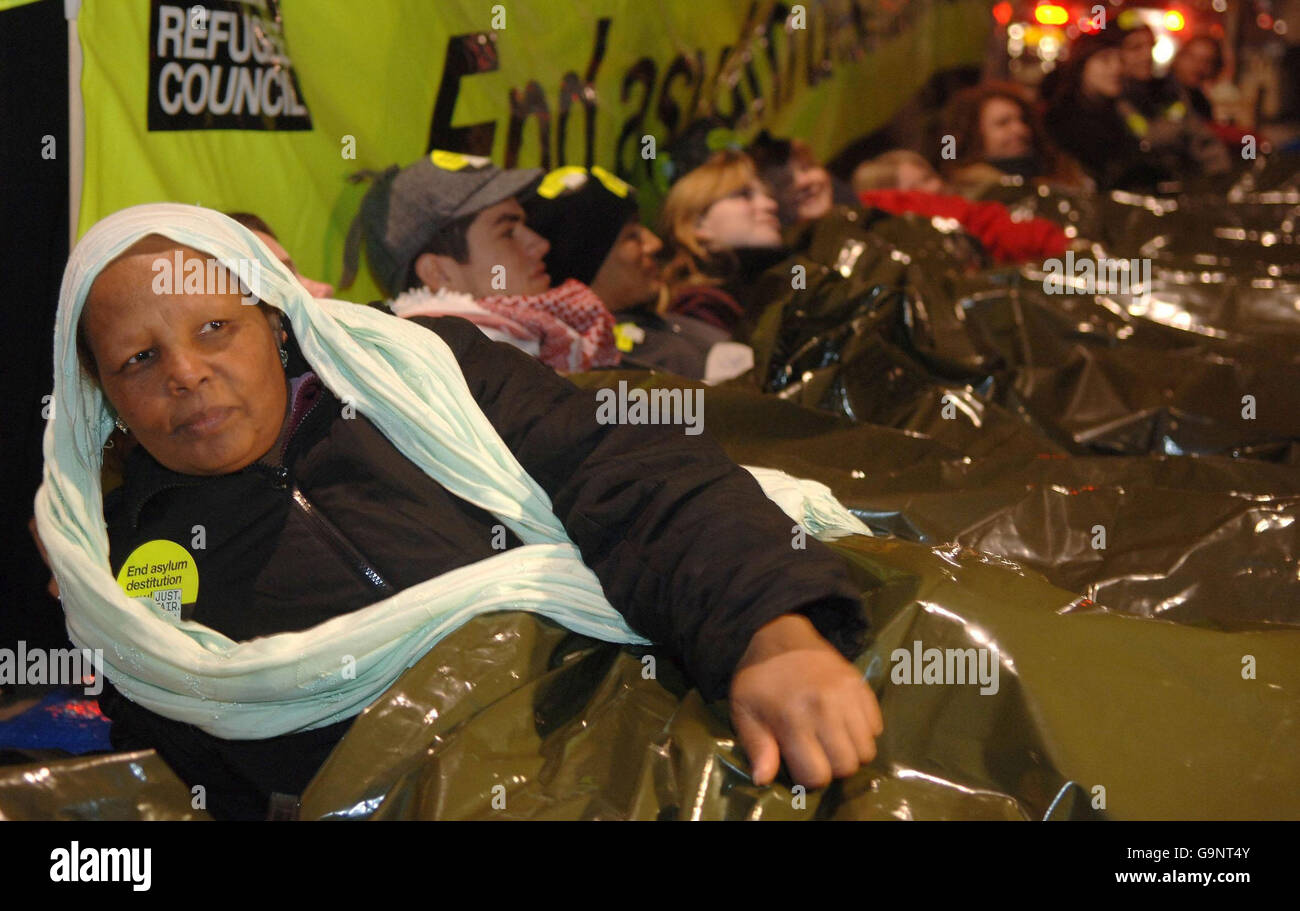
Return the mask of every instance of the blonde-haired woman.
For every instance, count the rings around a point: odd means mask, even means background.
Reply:
[[[704,320],[729,332],[742,341],[752,328],[744,305],[750,281],[785,254],[777,213],[777,204],[759,178],[753,161],[743,153],[724,149],[684,176],[671,188],[661,214],[661,229],[667,260],[663,277],[669,288],[668,311]]]

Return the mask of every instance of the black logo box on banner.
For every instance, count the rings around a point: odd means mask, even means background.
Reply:
[[[244,3],[239,0],[208,0],[204,3],[168,3],[152,0],[149,36],[148,130],[156,131],[211,130],[217,129],[306,131],[313,127],[289,54],[277,0]]]

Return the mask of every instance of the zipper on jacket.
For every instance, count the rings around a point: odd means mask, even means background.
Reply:
[[[382,576],[367,559],[346,537],[305,495],[295,482],[292,488],[292,499],[294,504],[306,518],[310,527],[329,545],[373,588],[386,597],[395,594],[395,589]]]
[[[313,532],[360,575],[366,584],[385,597],[393,595],[397,592],[372,564],[302,491],[296,482],[290,480],[290,469],[284,464],[290,451],[299,440],[302,429],[312,414],[317,411],[325,397],[322,392],[300,418],[292,432],[279,449],[279,464],[256,463],[251,467],[268,477],[273,489],[282,490],[292,487],[291,498],[293,506],[303,515]]]

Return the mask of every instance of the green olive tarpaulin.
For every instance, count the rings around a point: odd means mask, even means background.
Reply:
[[[445,819],[802,819],[1295,818],[1300,804],[1293,787],[1300,737],[1295,720],[1300,630],[1232,633],[1132,618],[1098,608],[1071,612],[1078,598],[1011,564],[956,547],[931,547],[899,540],[855,538],[836,545],[863,584],[864,606],[878,629],[872,646],[857,662],[879,695],[886,722],[876,761],[846,781],[801,796],[786,780],[766,789],[753,786],[721,705],[705,705],[662,655],[648,678],[646,654],[578,638],[543,620],[515,612],[478,618],[447,638],[362,714],[302,797],[302,818]],[[2,770],[0,813],[5,818],[199,818],[191,792],[151,753],[84,758]],[[894,685],[887,670],[891,652],[916,641],[938,648],[993,647],[1002,666],[997,694],[981,694],[977,686]],[[1242,679],[1242,657],[1254,659],[1257,678]]]

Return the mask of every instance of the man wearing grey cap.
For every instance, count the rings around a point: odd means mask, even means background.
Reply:
[[[613,333],[614,317],[585,284],[570,280],[554,289],[544,261],[550,243],[528,228],[519,199],[530,195],[541,181],[542,170],[501,170],[484,158],[437,150],[404,168],[393,167],[376,176],[349,234],[342,287],[353,281],[363,237],[370,267],[392,310],[398,316],[458,316],[475,323],[488,337],[515,345],[563,373],[618,364],[619,356]]]

